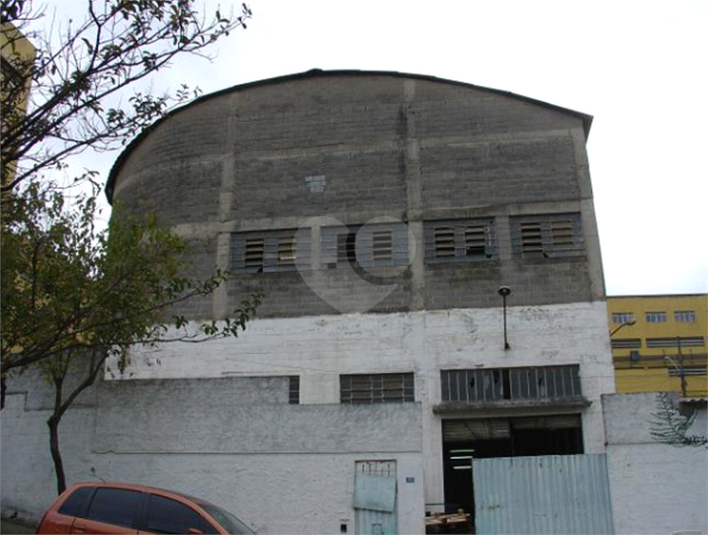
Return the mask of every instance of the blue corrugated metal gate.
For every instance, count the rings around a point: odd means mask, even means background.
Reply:
[[[476,534],[610,534],[614,532],[607,471],[606,458],[604,454],[566,455],[477,459],[473,460],[473,474]]]
[[[397,503],[396,460],[386,460],[384,461],[360,461],[356,462],[354,498],[355,518],[355,535],[395,535],[397,531]]]

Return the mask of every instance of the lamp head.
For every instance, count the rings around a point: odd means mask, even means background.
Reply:
[[[501,286],[498,290],[498,294],[503,297],[506,297],[511,294],[511,289],[507,286]]]

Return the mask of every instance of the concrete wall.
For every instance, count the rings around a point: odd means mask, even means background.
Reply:
[[[169,116],[125,152],[113,172],[115,202],[128,212],[153,212],[199,248],[192,272],[202,274],[215,266],[230,269],[229,241],[232,232],[299,228],[309,217],[330,216],[348,225],[363,224],[377,216],[392,216],[410,225],[421,256],[423,221],[480,217],[495,218],[499,258],[474,265],[437,264],[429,267],[420,259],[410,258],[410,267],[395,280],[398,290],[372,308],[376,312],[498,306],[494,292],[502,284],[516,289],[517,304],[534,305],[602,300],[604,289],[585,142],[587,116],[497,91],[430,78],[380,73],[319,73],[239,86],[205,98]],[[179,310],[190,318],[221,317],[249,291],[260,291],[266,296],[259,312],[262,318],[338,313],[327,302],[311,291],[296,272],[232,275],[228,290]],[[527,259],[512,258],[509,225],[511,215],[581,212],[584,250],[574,257]],[[334,269],[326,274],[332,286],[344,292],[353,285],[347,274]],[[324,190],[316,193],[308,188],[308,177],[322,177]],[[352,300],[366,300],[360,287],[352,290]],[[320,242],[313,240],[315,259]],[[378,290],[373,286],[362,290],[364,294]]]
[[[508,336],[511,349],[503,350],[503,319],[500,310],[491,308],[387,314],[354,314],[278,319],[256,319],[237,340],[224,339],[202,344],[167,345],[163,347],[135,348],[131,354],[131,364],[121,376],[112,365],[108,378],[139,379],[290,375],[300,375],[300,399],[302,404],[335,404],[339,402],[339,375],[353,373],[411,372],[415,373],[415,398],[422,406],[422,433],[427,503],[443,503],[441,416],[433,414],[433,407],[441,402],[440,369],[456,369],[579,364],[583,395],[593,403],[581,414],[585,453],[604,452],[604,437],[600,395],[614,391],[614,376],[609,354],[609,343],[604,302],[538,307],[510,307],[508,311]]]
[[[350,533],[354,531],[353,491],[356,460],[397,460],[399,523],[402,533],[422,532],[424,519],[423,475],[420,404],[362,406],[332,405],[288,405],[285,377],[184,380],[150,380],[101,383],[84,398],[85,405],[69,412],[61,425],[61,442],[68,482],[97,479],[127,481],[163,487],[203,497],[230,510],[261,533],[338,533],[341,524],[348,524]],[[50,415],[42,393],[47,386],[26,375],[11,382],[7,406],[2,412],[2,513],[36,522],[54,497],[54,476],[49,455],[46,419]]]
[[[677,447],[657,443],[650,435],[652,415],[656,410],[656,393],[604,395],[602,400],[606,427],[608,470],[616,534],[666,534],[684,532],[708,533],[708,452],[705,447]],[[699,412],[693,432],[706,435],[706,406]]]

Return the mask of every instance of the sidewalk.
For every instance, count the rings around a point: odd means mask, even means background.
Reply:
[[[14,521],[2,519],[0,522],[0,533],[5,534],[31,534],[35,533],[36,527],[30,527],[24,524],[18,523]]]

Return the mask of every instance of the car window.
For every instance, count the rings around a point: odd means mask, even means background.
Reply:
[[[141,492],[124,489],[108,488],[99,488],[94,495],[89,507],[87,518],[97,521],[128,527],[134,527],[134,521],[139,502],[141,496]]]
[[[94,490],[94,487],[79,487],[65,500],[59,509],[58,513],[69,516],[82,517],[86,516],[88,506],[90,497]]]
[[[203,502],[199,501],[198,504],[210,515],[220,523],[223,528],[230,534],[245,535],[255,534],[255,532],[231,513],[224,509],[207,502]]]
[[[150,495],[148,510],[148,514],[147,531],[158,533],[183,534],[188,532],[190,528],[198,529],[203,532],[205,528],[205,523],[201,515],[187,505],[172,499],[155,495]]]

